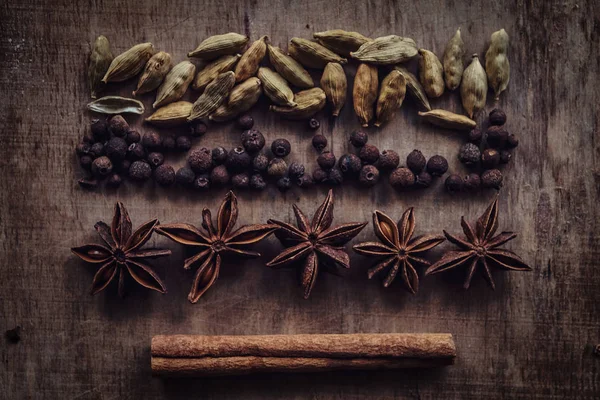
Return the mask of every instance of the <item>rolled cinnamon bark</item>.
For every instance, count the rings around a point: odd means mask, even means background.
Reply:
[[[211,376],[244,374],[260,372],[310,372],[332,370],[356,369],[429,368],[453,364],[456,353],[455,345],[451,334],[310,334],[306,335],[211,336],[178,335],[153,337],[151,349],[153,374],[161,376]]]

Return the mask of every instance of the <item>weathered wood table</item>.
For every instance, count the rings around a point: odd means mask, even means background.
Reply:
[[[0,7],[0,130],[0,331],[22,326],[20,343],[0,342],[0,398],[38,398],[117,399],[184,398],[302,399],[431,398],[600,398],[600,359],[592,350],[600,341],[599,161],[600,13],[595,1],[378,2],[196,1],[3,1]],[[161,222],[199,222],[202,207],[216,208],[225,191],[200,194],[161,189],[149,184],[141,188],[127,184],[116,192],[81,190],[75,180],[82,176],[73,151],[92,118],[83,108],[89,99],[85,76],[90,43],[99,33],[109,37],[115,55],[139,42],[150,41],[179,61],[205,37],[230,30],[248,34],[253,40],[266,33],[274,44],[284,46],[292,36],[311,37],[312,32],[335,28],[353,29],[373,37],[395,33],[415,38],[418,45],[441,54],[445,43],[460,26],[468,53],[484,53],[490,33],[504,27],[510,36],[511,82],[499,103],[509,116],[507,128],[522,138],[512,163],[505,168],[505,185],[500,194],[500,227],[521,234],[508,247],[521,255],[534,269],[529,273],[495,272],[497,290],[492,292],[479,274],[468,292],[461,289],[462,274],[424,278],[416,297],[404,292],[399,281],[385,290],[377,280],[366,280],[367,259],[352,254],[352,268],[342,277],[321,275],[308,302],[303,299],[293,270],[270,270],[263,265],[281,249],[274,237],[258,246],[262,259],[223,267],[218,283],[194,306],[186,301],[192,275],[182,270],[183,248],[159,236],[150,243],[173,249],[173,257],[153,263],[169,288],[168,296],[137,290],[121,302],[113,289],[92,298],[87,292],[96,267],[81,262],[68,251],[71,246],[98,240],[92,226],[98,219],[109,220],[116,200],[126,202],[135,225],[157,216]],[[152,334],[218,334],[347,333],[355,332],[453,332],[458,346],[457,365],[440,371],[337,373],[319,375],[263,376],[207,380],[165,381],[150,378],[149,347]],[[494,196],[490,191],[477,196],[450,196],[439,179],[428,191],[396,194],[385,182],[368,191],[349,185],[336,189],[336,222],[370,221],[372,211],[379,208],[397,219],[408,206],[415,206],[418,233],[460,230],[460,215],[474,221]],[[380,130],[370,130],[372,144],[397,150],[403,158],[414,148],[449,158],[451,171],[466,172],[456,158],[462,135],[437,129],[419,121],[414,104],[407,100],[394,122]],[[261,193],[240,193],[240,224],[264,222],[269,217],[291,221],[293,202],[312,213],[325,196],[325,188],[279,194],[274,186]],[[267,112],[266,101],[252,112],[267,140],[286,137],[293,143],[291,159],[315,166],[310,132],[304,123],[289,123]],[[321,115],[321,129],[338,156],[350,150],[346,135],[358,126],[349,104],[336,122]],[[231,123],[213,127],[195,146],[234,146],[240,133]],[[461,112],[458,95],[447,93],[433,105]],[[370,224],[351,244],[375,238]],[[133,117],[131,121],[141,131],[152,129]],[[169,157],[168,161],[181,166],[185,157]],[[430,258],[451,247],[446,242]],[[134,83],[130,81],[121,93],[129,93]],[[495,107],[489,95],[486,111]],[[152,95],[142,98],[149,107]]]

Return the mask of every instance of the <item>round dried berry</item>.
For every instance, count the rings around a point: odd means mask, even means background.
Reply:
[[[355,131],[351,133],[350,138],[350,143],[355,147],[359,148],[364,146],[368,141],[368,135],[366,132],[362,131]]]
[[[141,138],[141,136],[138,132],[134,130],[130,130],[127,134],[125,138],[125,139],[128,144],[140,142]]]
[[[481,181],[480,176],[476,173],[471,173],[464,177],[463,189],[468,192],[475,192],[479,190],[481,185]]]
[[[481,183],[484,188],[492,188],[498,190],[502,187],[503,177],[501,172],[497,169],[490,169],[492,170],[487,170],[482,173],[481,178]]]
[[[240,189],[245,189],[249,187],[249,183],[250,179],[248,174],[245,172],[243,172],[232,176],[231,180],[233,188]]]
[[[246,130],[252,129],[254,122],[253,117],[247,114],[244,114],[237,119],[237,124],[241,129]]]
[[[486,132],[486,136],[487,144],[491,147],[499,149],[503,148],[506,144],[509,135],[507,131],[500,126],[490,126]]]
[[[426,188],[430,186],[432,182],[433,178],[431,174],[426,171],[422,171],[415,175],[417,176],[416,177],[415,182],[415,186],[419,188]]]
[[[228,153],[226,149],[223,147],[217,147],[213,149],[212,150],[212,160],[214,165],[220,165],[226,162]]]
[[[318,134],[320,135],[315,135],[312,139],[312,146],[319,152],[320,152],[325,148],[326,148],[328,142],[325,136]]]
[[[144,181],[150,178],[152,174],[152,170],[149,164],[144,161],[140,160],[138,161],[134,161],[131,165],[129,169],[129,175],[130,179],[137,181]]]
[[[123,138],[119,137],[112,137],[107,143],[104,149],[106,155],[113,161],[117,162],[125,159],[127,154],[128,146],[126,142]]]
[[[127,159],[121,161],[116,164],[113,164],[113,170],[116,170],[122,173],[127,173],[129,170],[131,163],[131,161]]]
[[[480,129],[476,128],[475,128],[469,132],[468,137],[468,141],[472,143],[479,144],[481,141],[482,137],[482,133]]]
[[[92,120],[91,125],[91,131],[95,141],[103,142],[109,139],[109,135],[108,126],[108,121],[103,118],[101,119],[96,119]]]
[[[379,178],[379,170],[375,166],[371,165],[365,165],[361,170],[359,176],[359,183],[366,187],[372,187],[378,182]]]
[[[154,179],[159,185],[167,187],[173,185],[175,182],[175,172],[172,166],[166,164],[162,164],[157,167],[154,172]]]
[[[291,150],[291,145],[289,141],[285,139],[277,139],[272,142],[271,147],[272,154],[280,158],[285,157],[290,154]]]
[[[278,179],[276,184],[279,191],[283,193],[287,192],[291,187],[291,182],[289,178],[287,177],[283,177],[279,179]]]
[[[424,156],[421,151],[415,149],[407,156],[406,163],[407,167],[414,173],[417,174],[421,172],[425,168],[427,160]]]
[[[208,148],[204,147],[199,149],[195,149],[190,152],[187,160],[188,164],[193,171],[197,173],[204,173],[209,171],[212,167],[212,152]]]
[[[345,154],[339,159],[338,166],[341,172],[346,176],[350,177],[358,175],[358,174],[362,168],[362,163],[359,157],[353,154]]]
[[[181,136],[177,137],[176,142],[176,150],[182,152],[184,152],[189,151],[192,145],[190,136]]]
[[[261,151],[265,144],[265,139],[262,133],[254,128],[249,130],[245,130],[241,135],[241,141],[242,145],[246,150],[248,152],[252,154]]]
[[[335,168],[332,169],[326,172],[327,173],[327,177],[326,178],[323,182],[329,185],[333,186],[337,186],[342,184],[343,182],[343,175],[339,169]]]
[[[410,169],[403,167],[395,169],[391,174],[390,173],[389,182],[392,187],[397,190],[402,190],[407,189],[411,187],[415,184],[415,175]]]
[[[305,174],[301,176],[297,178],[296,178],[295,182],[298,187],[303,188],[307,188],[313,186],[314,183],[313,178],[310,174]]]
[[[399,157],[398,153],[393,150],[385,150],[381,152],[378,162],[378,166],[380,170],[385,171],[389,171],[394,169],[398,167],[399,163]]]
[[[164,138],[162,142],[162,148],[164,152],[168,152],[173,151],[176,149],[176,139],[173,135],[169,135]]]
[[[95,157],[99,157],[104,155],[104,144],[103,144],[99,142],[93,144],[90,149],[90,155],[94,156]]]
[[[326,151],[319,155],[317,159],[317,163],[321,168],[325,170],[329,170],[333,168],[334,167],[336,162],[336,158],[333,153],[329,151]]]
[[[132,161],[144,159],[146,158],[146,151],[143,145],[139,143],[133,143],[128,147],[127,152],[127,158]]]
[[[252,166],[253,170],[260,172],[266,172],[267,169],[269,164],[269,160],[267,156],[266,155],[261,153],[261,154],[256,155],[252,161]]]
[[[209,189],[210,187],[211,181],[210,177],[206,174],[202,174],[195,178],[192,183],[192,188],[198,190],[202,190],[204,191]]]
[[[480,150],[478,146],[472,143],[467,143],[462,145],[459,151],[458,159],[464,164],[468,166],[472,166],[477,164],[480,160],[481,154]]]
[[[76,146],[76,154],[80,156],[90,154],[91,148],[92,147],[90,144],[86,143],[81,143]]]
[[[305,173],[305,166],[296,162],[292,162],[289,166],[288,171],[288,175],[292,178],[298,178],[304,175]]]
[[[82,139],[83,143],[87,143],[91,145],[96,142],[96,140],[91,132],[87,132],[89,133],[85,133]],[[104,142],[103,140],[102,142]]]
[[[164,160],[164,156],[162,153],[158,152],[151,152],[147,157],[147,161],[153,169],[163,164]]]
[[[502,150],[500,153],[500,163],[503,164],[507,164],[511,161],[512,157],[512,153],[510,151],[506,150]]]
[[[249,184],[250,188],[257,190],[263,190],[266,188],[267,184],[261,174],[253,174],[250,179],[250,183]]]
[[[97,178],[103,178],[107,176],[112,172],[113,166],[111,161],[107,156],[102,156],[95,159],[92,163],[91,168],[93,175]]]
[[[227,159],[225,164],[230,171],[235,172],[241,172],[249,168],[252,162],[252,156],[242,147],[236,147],[228,153]]]
[[[507,139],[507,144],[506,144],[508,148],[514,148],[518,146],[519,142],[519,140],[517,136],[513,134],[510,134]]]
[[[195,138],[203,136],[207,131],[207,125],[200,121],[195,121],[190,124],[190,136],[195,137]]]
[[[269,163],[267,170],[267,174],[272,177],[279,178],[285,176],[286,173],[288,168],[287,164],[284,159],[278,158],[273,158]]]
[[[222,186],[226,185],[229,181],[230,177],[229,173],[227,169],[224,165],[219,165],[221,166],[217,166],[211,171],[210,178],[211,183],[216,186]]]
[[[446,190],[451,193],[454,193],[462,191],[464,183],[462,177],[456,174],[451,174],[446,178],[445,183]]]
[[[378,149],[375,145],[365,144],[359,151],[358,155],[361,160],[363,164],[373,164],[379,160],[380,154]]]
[[[506,121],[506,116],[505,112],[500,109],[493,109],[489,114],[489,122],[491,125],[495,125],[500,126],[504,125]]]
[[[79,161],[80,165],[83,169],[90,170],[92,165],[92,164],[94,160],[93,159],[90,155],[84,155],[79,158]]]
[[[427,172],[429,172],[432,176],[437,177],[442,176],[448,169],[448,164],[447,160],[443,157],[439,155],[433,155],[428,161],[426,166]]]
[[[120,115],[114,115],[109,121],[108,127],[111,134],[118,137],[124,137],[128,133],[129,129],[129,125],[125,119]]]
[[[176,172],[176,177],[175,175],[176,182],[182,186],[187,187],[189,187],[193,183],[195,178],[195,174],[192,170],[192,169],[186,166],[181,168]]]
[[[325,181],[327,178],[328,173],[319,167],[314,170],[312,175],[313,179],[313,181],[317,183],[321,183]]]
[[[107,178],[106,185],[109,187],[114,188],[118,188],[122,183],[122,179],[120,175],[115,173],[113,173]]]
[[[150,151],[159,150],[161,150],[160,149],[162,145],[162,139],[160,135],[156,132],[150,132],[152,133],[147,133],[143,135],[141,142],[144,147]]]
[[[317,119],[313,118],[311,118],[308,123],[310,129],[316,130],[317,129],[320,127],[320,123]]]
[[[497,150],[493,149],[490,148],[483,151],[481,155],[481,163],[483,168],[486,169],[492,169],[494,168],[499,164],[500,160],[500,154]]]

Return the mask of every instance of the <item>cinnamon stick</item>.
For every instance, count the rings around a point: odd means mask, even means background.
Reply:
[[[177,335],[167,336],[156,336],[152,338],[151,359],[153,374],[161,376],[211,376],[244,374],[260,372],[307,372],[356,369],[428,368],[453,364],[456,352],[452,334],[305,334],[301,335],[212,336]]]

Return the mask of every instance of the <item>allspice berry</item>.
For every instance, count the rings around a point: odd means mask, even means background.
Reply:
[[[121,173],[128,173],[131,163],[131,161],[127,159],[126,159],[114,164],[113,165],[113,170],[115,170]]]
[[[79,161],[80,165],[83,169],[90,170],[92,165],[92,164],[94,160],[90,155],[84,155],[79,158]]]
[[[378,182],[379,178],[379,170],[375,166],[371,165],[366,165],[362,167],[362,168],[359,174],[359,183],[366,187],[372,187]]]
[[[261,154],[256,155],[252,161],[252,169],[255,171],[260,172],[264,172],[267,170],[269,163],[269,159],[265,154],[261,153]]]
[[[194,178],[192,184],[192,188],[196,190],[205,191],[209,189],[210,189],[211,183],[210,176],[207,174],[202,174]]]
[[[141,143],[132,143],[132,144],[128,146],[126,155],[129,160],[134,161],[144,159],[146,158],[146,151],[144,147]]]
[[[426,171],[422,171],[417,174],[416,173],[415,182],[415,186],[418,188],[426,188],[430,186],[433,180],[433,179],[432,175],[428,172]]]
[[[505,124],[506,120],[506,115],[504,111],[500,109],[493,109],[489,114],[489,123],[492,125],[501,126]]]
[[[176,138],[176,150],[181,152],[185,152],[191,149],[191,145],[192,147],[191,138],[188,136],[183,135]]]
[[[207,127],[206,124],[200,121],[195,121],[190,124],[190,136],[194,137],[195,138],[201,137],[205,135],[207,131]]]
[[[488,169],[492,169],[496,167],[499,163],[500,161],[500,153],[496,150],[492,148],[487,149],[482,152],[481,156],[481,163],[483,168]]]
[[[158,152],[153,152],[147,155],[147,162],[149,163],[152,168],[156,168],[164,163],[164,156],[162,153]]]
[[[336,162],[336,158],[333,153],[329,151],[326,151],[319,155],[317,159],[317,163],[321,168],[325,170],[329,170],[333,168],[334,167]]]
[[[317,167],[313,172],[312,176],[315,183],[320,183],[324,182],[327,178],[328,173],[324,170],[319,167]]]
[[[112,173],[107,179],[106,181],[106,185],[111,188],[119,188],[122,183],[122,179],[120,175],[116,173]]]
[[[327,176],[323,182],[331,186],[338,186],[342,184],[344,179],[343,175],[339,169],[335,168],[332,169],[326,172]]]
[[[132,163],[129,169],[129,176],[131,180],[138,181],[144,181],[150,178],[152,174],[152,170],[150,166],[146,161],[139,160]]]
[[[392,187],[397,190],[402,190],[407,189],[411,187],[415,184],[415,176],[413,172],[409,169],[404,167],[401,167],[396,169],[391,173],[389,178],[389,182]]]
[[[305,166],[301,164],[296,162],[292,162],[289,166],[288,171],[288,176],[293,179],[298,178],[305,174]]]
[[[298,187],[303,188],[308,188],[314,185],[313,177],[309,174],[304,174],[296,179],[295,182]]]
[[[321,135],[315,135],[312,139],[312,146],[319,152],[323,151],[324,148],[326,148],[328,142],[325,136]]]
[[[352,177],[358,175],[362,168],[362,163],[359,157],[353,154],[345,154],[339,159],[338,166],[341,172],[346,176]]]
[[[210,180],[213,185],[218,186],[223,186],[229,183],[230,177],[229,173],[225,165],[221,165],[214,167],[210,174]]]
[[[424,170],[426,165],[427,161],[425,157],[420,150],[414,149],[407,157],[406,162],[406,166],[415,174],[417,174]]]
[[[256,153],[260,151],[265,145],[265,139],[262,133],[255,129],[249,129],[251,130],[246,130],[242,133],[241,137],[241,141],[242,145],[248,153]]]
[[[378,166],[381,171],[390,171],[398,167],[399,163],[399,157],[398,153],[393,150],[383,150],[380,155],[378,162]]]
[[[468,135],[468,141],[472,143],[479,144],[481,141],[482,137],[482,133],[480,129],[476,128],[475,128],[471,130]]]
[[[281,158],[275,158],[270,161],[267,169],[267,173],[270,177],[279,178],[285,176],[287,172],[288,167],[286,161]]]
[[[119,137],[112,137],[107,143],[104,149],[105,154],[113,161],[116,162],[123,160],[127,154],[128,146],[126,142],[123,138]]]
[[[476,173],[471,173],[466,176],[465,177],[463,181],[463,187],[465,191],[470,192],[475,192],[479,190],[481,186],[481,180],[480,176]]]
[[[500,163],[503,164],[507,164],[511,161],[512,157],[512,153],[508,150],[503,150],[501,151],[500,152]]]
[[[89,149],[89,153],[94,157],[98,157],[103,156],[105,152],[104,148],[105,148],[104,144],[100,142],[97,142],[92,145]]]
[[[151,132],[143,135],[141,142],[144,147],[150,151],[159,150],[161,149],[162,143],[162,139],[160,135],[156,132]]]
[[[226,149],[224,147],[218,146],[220,147],[213,148],[211,153],[212,155],[212,159],[213,165],[220,165],[226,162],[228,153]]]
[[[507,144],[506,144],[508,148],[514,148],[518,146],[519,142],[519,140],[517,136],[513,134],[510,134],[507,139]]]
[[[78,156],[87,155],[90,153],[92,145],[91,145],[88,143],[79,143],[76,147],[76,153]]]
[[[176,142],[176,138],[172,135],[167,135],[169,136],[164,137],[162,141],[162,149],[164,152],[168,152],[173,151],[177,148]]]
[[[498,190],[502,187],[503,177],[501,172],[497,169],[485,170],[481,175],[481,183],[482,187],[487,188],[492,188]]]
[[[231,180],[232,184],[233,187],[237,189],[247,189],[249,186],[250,179],[249,175],[245,172],[243,172],[232,176]]]
[[[180,168],[176,173],[176,182],[180,185],[184,187],[188,187],[191,186],[194,181],[195,177],[195,173],[192,170],[192,169],[187,166]]]
[[[313,118],[311,118],[308,122],[309,128],[315,130],[319,128],[320,127],[320,123],[317,119]]]
[[[290,154],[291,150],[291,145],[289,141],[285,139],[280,138],[273,141],[271,145],[271,150],[274,156],[277,157],[281,158],[285,157]]]
[[[250,179],[250,183],[249,184],[250,188],[257,190],[263,190],[266,188],[267,184],[262,175],[260,174],[253,174]]]
[[[374,164],[379,159],[380,155],[378,148],[375,146],[370,144],[366,144],[361,147],[358,156],[361,160],[363,164]]]
[[[437,177],[441,176],[448,171],[448,164],[447,160],[443,157],[439,155],[433,155],[428,161],[426,166],[427,172],[429,172],[432,176]]]
[[[287,192],[291,187],[291,180],[287,177],[283,177],[279,179],[278,179],[276,183],[276,185],[279,191],[283,193]]]
[[[451,193],[454,193],[459,192],[463,190],[464,181],[463,181],[462,177],[456,174],[451,174],[446,178],[445,183],[446,190]]]
[[[102,156],[93,160],[91,168],[93,175],[97,178],[103,178],[108,176],[112,172],[113,166],[111,160],[106,156]]]
[[[189,166],[194,172],[199,174],[208,172],[212,167],[212,154],[211,150],[205,147],[201,147],[203,148],[197,149],[197,148],[189,152],[187,161]]]
[[[236,147],[228,153],[227,159],[225,164],[230,171],[235,172],[241,172],[249,168],[252,162],[252,156],[242,147]]]
[[[175,172],[172,166],[165,164],[157,166],[154,172],[154,178],[157,183],[162,186],[167,187],[173,185],[175,182]]]
[[[486,132],[486,136],[487,144],[491,147],[498,149],[502,149],[506,145],[509,135],[507,131],[500,126],[490,126]]]
[[[459,151],[458,159],[464,164],[468,166],[472,166],[478,164],[482,156],[480,150],[478,146],[472,143],[467,143],[462,145]]]
[[[244,114],[237,119],[237,123],[238,127],[244,130],[248,130],[253,128],[254,122],[253,117],[247,114]]]
[[[108,122],[106,119],[102,118],[103,119],[96,119],[92,120],[90,128],[95,141],[104,142],[109,139]]]
[[[134,130],[130,130],[127,134],[125,138],[125,139],[128,144],[136,143],[141,141],[141,136],[138,132]]]
[[[351,133],[350,138],[350,142],[354,147],[359,148],[363,147],[368,141],[368,135],[366,132],[362,131],[355,131]]]
[[[130,129],[129,125],[125,119],[120,115],[115,115],[109,120],[108,127],[110,133],[115,136],[120,137],[124,137],[128,133]]]

